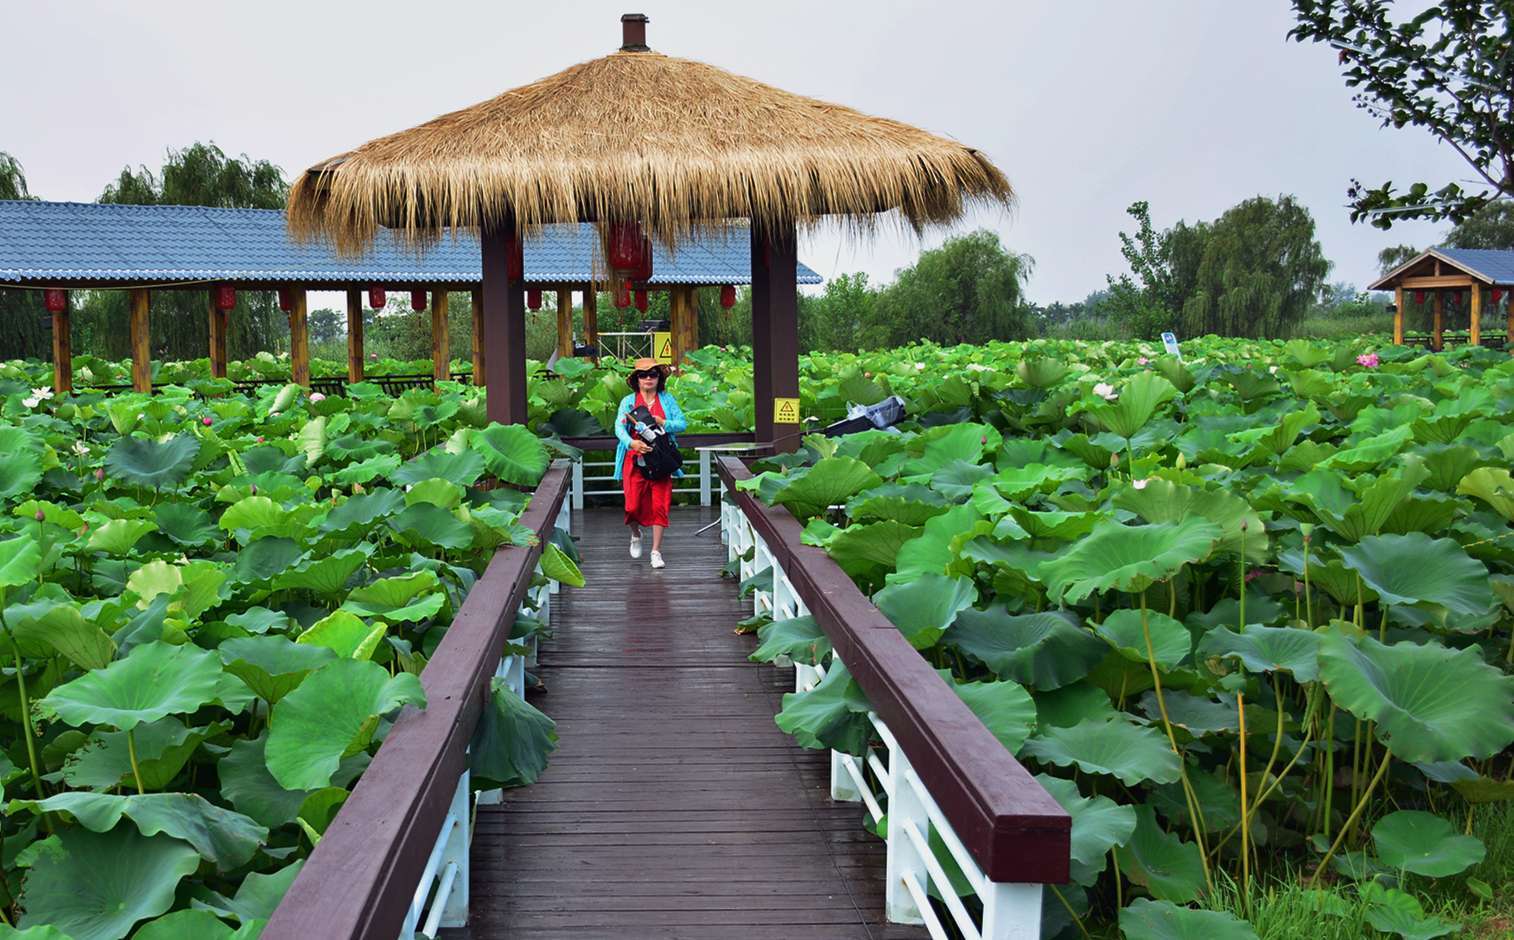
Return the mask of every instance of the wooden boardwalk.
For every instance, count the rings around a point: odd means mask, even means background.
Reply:
[[[725,551],[714,528],[695,538],[694,530],[716,518],[714,510],[678,509],[664,545],[668,567],[660,572],[629,558],[619,510],[588,510],[573,517],[587,586],[554,597],[554,638],[542,644],[538,672],[547,689],[529,699],[557,721],[561,744],[537,785],[507,792],[503,805],[479,809],[472,858],[470,928],[443,933],[455,939],[536,936],[642,938],[916,938],[925,930],[883,923],[883,843],[863,830],[861,804],[831,802],[828,796],[828,755],[798,747],[773,724],[784,691],[792,690],[792,672],[747,662],[755,638],[733,635],[733,625],[752,611],[731,581],[718,578]]]

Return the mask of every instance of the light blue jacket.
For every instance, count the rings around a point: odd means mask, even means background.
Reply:
[[[614,479],[621,480],[626,455],[630,448],[632,438],[626,422],[629,414],[634,407],[638,393],[633,392],[626,395],[620,403],[614,424],[614,432],[619,442],[615,458]],[[676,444],[676,435],[687,429],[687,419],[671,393],[664,391],[658,394],[660,404],[665,415],[663,426]],[[674,473],[675,478],[682,477],[683,473],[681,469]]]

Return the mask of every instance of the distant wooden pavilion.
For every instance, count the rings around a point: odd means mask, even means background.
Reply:
[[[361,252],[387,227],[408,243],[430,244],[452,228],[478,228],[482,233],[482,329],[490,418],[504,423],[525,422],[524,287],[518,256],[521,238],[543,224],[590,222],[600,231],[606,277],[636,266],[621,248],[645,237],[675,249],[703,224],[733,219],[749,220],[753,302],[754,391],[757,444],[793,450],[798,444],[797,228],[837,215],[854,228],[868,231],[882,212],[915,229],[958,220],[971,201],[1006,206],[1014,200],[1008,180],[990,161],[973,148],[904,124],[791,93],[699,62],[652,52],[646,43],[647,16],[626,14],[619,50],[413,128],[376,139],[311,167],[293,186],[289,205],[290,229],[300,238],[329,237],[342,251]]]
[[[216,377],[226,376],[226,324],[238,290],[277,291],[290,323],[292,381],[309,385],[307,290],[346,291],[349,382],[364,380],[363,302],[382,307],[384,291],[409,291],[416,311],[430,309],[435,380],[448,379],[450,345],[446,312],[449,291],[469,292],[473,298],[473,384],[484,385],[480,248],[476,234],[459,230],[420,254],[383,231],[359,258],[338,257],[328,242],[291,240],[283,211],[182,206],[0,201],[0,286],[48,291],[53,337],[54,387],[63,392],[73,387],[69,289],[110,289],[130,291],[133,388],[151,390],[151,365],[148,337],[151,293],[164,290],[206,292],[211,370]],[[654,273],[636,287],[670,293],[670,329],[674,361],[698,345],[695,292],[699,286],[731,286],[751,283],[749,236],[740,224],[703,227],[672,256],[654,245]],[[542,226],[524,244],[524,281],[537,305],[542,291],[557,292],[558,355],[571,356],[573,292],[580,291],[587,342],[597,346],[597,294],[593,268],[599,240],[591,225],[579,223]],[[799,283],[818,284],[821,276],[799,263],[794,276]]]
[[[1369,286],[1369,290],[1393,290],[1395,295],[1394,344],[1405,344],[1405,311],[1410,299],[1422,306],[1428,298],[1432,308],[1432,324],[1428,345],[1437,350],[1443,348],[1447,307],[1451,306],[1465,314],[1469,345],[1484,345],[1481,324],[1483,310],[1504,308],[1506,320],[1505,343],[1514,342],[1514,251],[1477,249],[1433,248],[1397,267]]]

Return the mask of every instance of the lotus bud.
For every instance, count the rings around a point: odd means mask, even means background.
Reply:
[[[94,472],[95,479],[98,481],[103,481],[105,474],[103,467],[101,468],[97,468]]]
[[[44,522],[46,518],[46,513],[41,509],[39,509],[35,512],[34,517],[37,522]]]
[[[311,403],[318,403],[325,400],[326,396],[324,393],[318,392],[313,392],[310,396]]]
[[[1313,525],[1308,523],[1300,523],[1299,527],[1304,543],[1307,544],[1311,541]]]
[[[88,523],[84,522],[81,527],[80,534],[82,536],[88,533],[90,530]]]
[[[255,438],[257,443],[261,444],[265,442],[265,436],[260,435]]]
[[[202,424],[207,427],[211,426],[213,424],[213,420],[210,416],[206,416],[202,418]]]
[[[362,495],[365,491],[361,483],[354,483],[352,487],[352,491],[354,495]]]
[[[257,495],[257,488],[256,484],[251,484],[249,487],[249,491],[250,495]]]
[[[1243,533],[1247,531],[1248,527],[1248,523],[1246,519],[1242,518],[1240,522],[1240,531]]]
[[[1176,469],[1181,470],[1186,469],[1187,465],[1186,457],[1180,453],[1177,457],[1175,463]]]
[[[1118,467],[1120,460],[1118,452],[1114,453],[1111,453],[1110,464],[1110,468]]]

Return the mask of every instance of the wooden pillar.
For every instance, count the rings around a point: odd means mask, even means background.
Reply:
[[[1480,329],[1481,305],[1482,285],[1474,282],[1470,289],[1469,314],[1469,344],[1475,347],[1480,345],[1481,336]]]
[[[696,295],[694,287],[685,285],[670,287],[670,314],[674,365],[681,365],[686,354],[696,347],[697,315],[695,304]]]
[[[799,447],[797,291],[797,239],[794,226],[790,223],[776,230],[760,225],[754,220],[751,231],[755,431],[758,443],[771,442],[776,452],[793,452]]]
[[[1444,292],[1438,289],[1434,291],[1433,306],[1432,339],[1432,348],[1437,351],[1442,350]]]
[[[348,383],[355,383],[364,381],[364,328],[361,292],[357,289],[348,289],[347,294],[346,316],[347,324],[348,373]]]
[[[291,382],[308,387],[310,383],[310,371],[308,337],[307,302],[307,293],[304,287],[294,287],[292,291],[292,307],[289,313],[289,321],[291,340]]]
[[[210,371],[214,378],[225,378],[227,374],[227,330],[228,320],[227,311],[221,310],[217,302],[217,291],[213,289],[208,292],[208,307],[207,311],[208,323]]]
[[[486,381],[484,352],[482,344],[483,330],[483,297],[481,289],[471,291],[472,338],[471,344],[473,383],[475,387],[485,387]]]
[[[64,291],[63,309],[51,314],[52,330],[53,387],[55,392],[60,393],[72,391],[71,317],[68,292]]]
[[[560,358],[570,358],[574,355],[573,342],[573,313],[572,290],[558,289],[557,294],[557,351]]]
[[[447,305],[449,293],[445,290],[435,290],[433,294],[431,307],[432,321],[432,352],[434,367],[434,381],[439,383],[450,379],[450,342]]]
[[[482,344],[487,388],[487,415],[490,421],[506,424],[524,424],[527,420],[524,281],[521,277],[510,278],[509,259],[516,247],[517,234],[513,217],[507,217],[483,228],[481,240],[483,288]]]
[[[583,318],[585,333],[585,342],[596,349],[594,360],[597,364],[600,356],[599,345],[599,336],[597,324],[597,291],[594,284],[587,284],[583,292]]]
[[[132,373],[134,390],[140,392],[152,392],[151,364],[149,341],[149,321],[150,299],[148,288],[136,288],[130,292],[130,341],[132,356]]]
[[[1506,325],[1506,337],[1505,339],[1506,347],[1510,349],[1511,355],[1514,355],[1514,291],[1504,288],[1507,292]]]
[[[1395,287],[1395,307],[1393,333],[1393,339],[1394,345],[1403,346],[1404,336],[1405,302],[1405,292],[1402,286]]]

